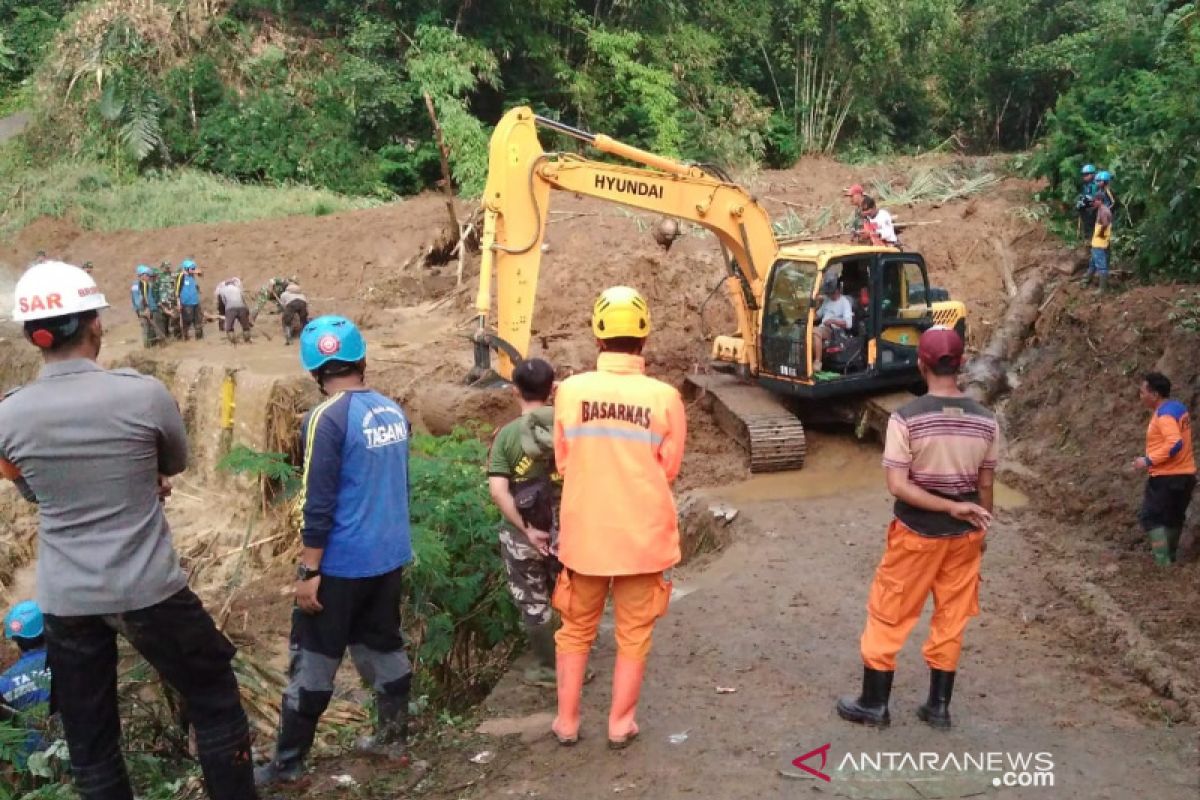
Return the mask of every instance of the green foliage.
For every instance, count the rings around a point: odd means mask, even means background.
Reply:
[[[244,184],[193,169],[150,171],[138,177],[120,173],[115,167],[90,160],[63,159],[47,167],[38,167],[19,145],[0,146],[0,232],[12,232],[40,216],[73,217],[85,230],[141,230],[189,224],[246,221],[295,215],[316,215],[319,210],[328,213],[373,206],[377,201],[351,197],[299,185],[275,187]]]
[[[506,666],[510,646],[520,630],[519,617],[508,593],[497,542],[500,516],[490,499],[485,468],[487,448],[475,431],[459,428],[447,437],[418,436],[413,439],[410,475],[415,561],[407,570],[406,622],[416,626],[414,641],[418,663],[417,674],[442,703],[459,703],[476,699],[475,693]]]
[[[243,444],[236,444],[218,462],[216,469],[238,475],[247,475],[276,483],[282,487],[285,495],[289,496],[299,489],[300,481],[297,468],[290,463],[287,455],[283,453],[258,451]]]
[[[1069,215],[1078,187],[1080,165],[1090,161],[1115,174],[1114,189],[1122,205],[1114,223],[1113,245],[1119,258],[1134,265],[1144,277],[1160,276],[1200,281],[1200,109],[1192,98],[1200,81],[1200,29],[1196,24],[1196,3],[1187,3],[1170,8],[1131,0],[1118,13],[1111,13],[1103,26],[1087,36],[1067,37],[1061,47],[1075,62],[1082,78],[1061,96],[1048,122],[1048,134],[1033,163],[1034,170],[1051,181],[1045,198],[1058,201]]]

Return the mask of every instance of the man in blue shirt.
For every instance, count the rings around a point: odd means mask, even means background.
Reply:
[[[15,604],[5,617],[3,625],[5,637],[15,643],[21,651],[20,659],[0,676],[0,719],[10,720],[30,730],[22,753],[26,757],[44,746],[42,734],[38,729],[49,713],[50,690],[50,672],[46,662],[43,615],[35,601],[28,600]]]
[[[402,568],[412,560],[408,497],[409,423],[397,403],[365,386],[366,344],[356,325],[341,316],[323,316],[306,325],[300,336],[300,360],[328,398],[309,413],[303,424],[303,476],[299,504],[303,517],[303,546],[295,588],[296,605],[292,616],[290,682],[282,701],[281,720],[274,759],[256,770],[256,782],[265,785],[295,781],[303,775],[303,762],[313,742],[319,718],[332,698],[336,671],[347,649],[362,679],[374,687],[378,720],[375,736],[359,741],[360,750],[406,762],[407,719],[412,670],[402,639],[400,613]]]
[[[182,338],[187,341],[189,328],[194,329],[196,340],[203,339],[203,316],[200,305],[201,300],[200,290],[197,278],[198,268],[195,260],[187,259],[182,262],[180,272],[176,275],[174,287],[178,306],[180,310],[180,325]]]

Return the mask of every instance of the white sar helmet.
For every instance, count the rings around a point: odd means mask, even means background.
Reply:
[[[79,267],[56,261],[48,261],[31,266],[17,282],[14,294],[13,322],[24,322],[66,316],[105,308],[109,305],[92,277]]]

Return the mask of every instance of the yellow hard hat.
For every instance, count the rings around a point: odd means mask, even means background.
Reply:
[[[643,338],[648,336],[651,328],[649,307],[643,296],[635,289],[624,286],[616,286],[608,289],[601,293],[594,306],[592,322],[594,335],[599,339],[609,339],[621,337],[630,337]]]

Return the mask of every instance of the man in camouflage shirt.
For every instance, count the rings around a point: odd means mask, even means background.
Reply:
[[[250,314],[251,322],[255,322],[262,309],[273,303],[274,313],[282,313],[284,309],[284,304],[281,300],[281,296],[286,290],[289,284],[298,284],[296,277],[283,277],[277,276],[270,279],[258,292],[253,298],[253,303]]]
[[[515,367],[512,381],[518,394],[522,415],[500,429],[492,443],[488,467],[490,493],[504,519],[499,536],[510,592],[520,611],[537,664],[525,672],[525,681],[538,686],[555,687],[555,660],[554,623],[550,600],[558,570],[557,560],[553,554],[556,545],[557,513],[561,484],[554,467],[552,432],[553,424],[553,407],[549,405],[554,383],[553,367],[543,359],[530,359]]]
[[[170,263],[163,261],[155,272],[155,286],[160,305],[160,309],[165,320],[164,331],[169,338],[183,339],[180,321],[180,313],[175,286],[176,278]]]

